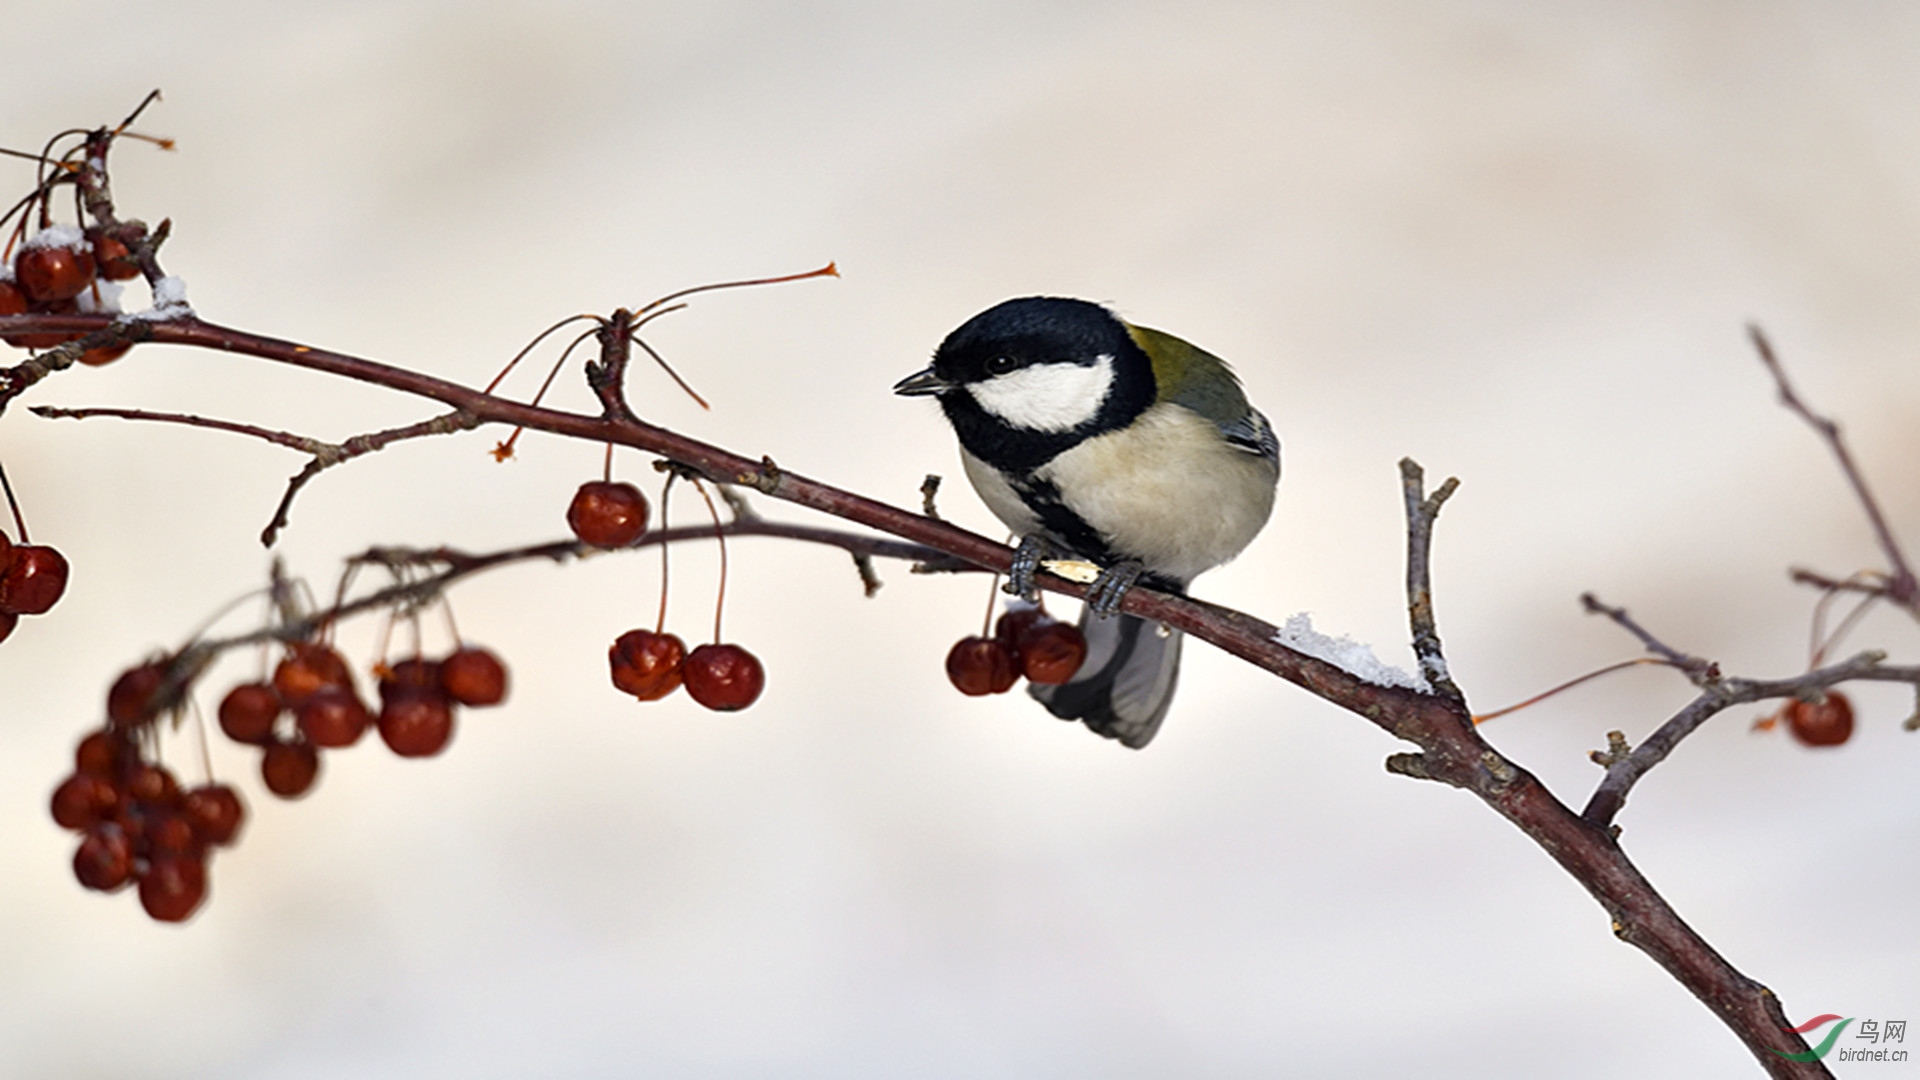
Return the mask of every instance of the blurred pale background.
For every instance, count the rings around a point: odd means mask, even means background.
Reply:
[[[1627,606],[1675,643],[1757,676],[1799,669],[1810,602],[1784,568],[1877,566],[1868,530],[1817,441],[1775,405],[1741,325],[1763,321],[1814,402],[1841,415],[1896,524],[1919,544],[1920,12],[1905,3],[968,3],[328,3],[57,6],[0,69],[0,143],[27,149],[62,127],[115,121],[153,85],[168,95],[140,126],[179,138],[178,154],[124,146],[115,176],[125,212],[177,225],[167,259],[206,318],[480,382],[549,321],[714,279],[841,264],[845,279],[703,298],[650,337],[717,406],[701,415],[653,371],[636,375],[636,401],[659,421],[903,505],[928,471],[952,474],[944,510],[987,530],[934,411],[887,393],[958,321],[1000,298],[1039,291],[1097,298],[1231,358],[1282,434],[1287,472],[1275,521],[1245,557],[1196,590],[1277,620],[1299,610],[1405,664],[1397,458],[1464,480],[1438,531],[1440,627],[1473,703],[1489,709],[1636,650],[1576,607],[1584,588]],[[239,848],[214,861],[212,901],[186,928],[151,924],[132,897],[83,894],[44,802],[114,673],[263,579],[256,536],[297,458],[212,432],[40,421],[17,408],[0,440],[36,532],[76,566],[68,599],[0,647],[0,1073],[25,1077],[1747,1076],[1754,1064],[1704,1008],[1608,931],[1603,911],[1529,843],[1467,795],[1386,775],[1380,731],[1199,646],[1159,742],[1135,754],[1047,718],[1022,697],[963,700],[939,673],[946,646],[978,622],[984,582],[906,575],[866,602],[842,554],[762,541],[738,544],[728,631],[766,660],[767,696],[742,716],[623,700],[606,685],[605,644],[652,617],[651,557],[503,571],[454,594],[463,630],[507,656],[517,681],[508,707],[470,715],[443,759],[400,763],[374,742],[330,759],[316,793],[290,805],[260,794],[249,755],[217,746],[216,769],[245,783],[255,813]],[[1896,730],[1911,702],[1869,687],[1852,744],[1813,754],[1727,713],[1642,786],[1622,818],[1627,847],[1694,925],[1793,1013],[1916,1019],[1916,737]],[[489,432],[402,447],[327,474],[302,498],[281,549],[298,573],[329,583],[338,556],[377,541],[494,546],[556,537],[572,485],[598,471],[598,450],[536,437],[496,467]],[[428,415],[421,403],[259,363],[153,348],[42,384],[26,403],[146,404],[342,436]],[[1576,802],[1599,775],[1584,755],[1617,726],[1637,740],[1689,695],[1679,678],[1642,669],[1493,725],[1488,735]],[[678,559],[674,625],[696,637],[712,594],[710,552]],[[1881,618],[1853,639],[1914,657],[1915,628]]]

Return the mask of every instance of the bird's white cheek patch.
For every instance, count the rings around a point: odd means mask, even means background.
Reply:
[[[1013,427],[1040,432],[1057,433],[1070,431],[1095,417],[1112,383],[1114,357],[1102,354],[1093,364],[1059,363],[1036,364],[970,385],[966,388],[984,410]]]

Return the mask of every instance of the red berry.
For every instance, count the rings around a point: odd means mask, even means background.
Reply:
[[[1020,641],[1037,626],[1054,622],[1049,614],[1037,606],[1018,606],[1004,612],[996,622],[994,637],[1017,654]]]
[[[163,706],[160,696],[167,679],[167,665],[161,662],[150,662],[130,669],[121,674],[110,689],[107,700],[107,714],[110,721],[119,725],[136,725],[153,719]]]
[[[643,701],[658,700],[670,694],[682,684],[685,645],[676,635],[637,629],[621,635],[609,649],[612,682],[616,688]]]
[[[178,813],[162,812],[146,817],[141,830],[141,839],[150,853],[177,854],[195,850],[196,833],[190,820]]]
[[[315,690],[296,710],[297,727],[315,747],[339,748],[353,745],[362,735],[371,721],[370,713],[351,688],[343,685],[324,685]]]
[[[121,765],[137,758],[137,752],[126,736],[119,732],[103,729],[91,733],[81,740],[75,751],[76,771],[112,779],[117,776]]]
[[[1016,680],[1013,652],[1006,644],[995,638],[971,636],[958,641],[946,657],[946,670],[952,684],[963,693],[972,696],[1002,693],[1010,689]]]
[[[0,281],[0,315],[18,315],[30,311],[43,314],[68,314],[78,310],[72,300],[49,303],[33,302],[16,282]],[[49,331],[6,335],[0,341],[19,348],[38,349],[48,348],[76,338],[83,335],[70,331]]]
[[[149,916],[159,921],[176,922],[183,921],[195,911],[205,899],[207,886],[204,859],[194,854],[161,854],[152,859],[144,873],[140,875],[139,894],[142,905]]]
[[[131,841],[120,826],[112,822],[103,822],[88,829],[74,855],[73,866],[76,877],[84,887],[101,891],[112,891],[125,885],[133,877],[134,855]]]
[[[51,816],[60,827],[71,829],[85,829],[99,822],[111,819],[120,806],[120,793],[112,781],[103,775],[81,772],[68,777],[55,789],[51,801]]]
[[[683,662],[683,675],[688,693],[699,704],[717,711],[736,711],[750,706],[762,692],[765,680],[763,668],[757,658],[740,646],[729,644],[706,644],[694,649]]]
[[[449,744],[453,730],[453,714],[451,701],[437,690],[430,692],[398,693],[385,700],[378,719],[378,726],[382,738],[393,752],[402,757],[422,757],[437,755]]]
[[[1787,717],[1791,733],[1806,746],[1838,746],[1848,741],[1853,731],[1854,723],[1853,711],[1846,695],[1834,690],[1827,690],[1824,701],[1814,703],[1795,699],[1787,707]]]
[[[392,665],[379,683],[379,694],[383,703],[396,698],[426,694],[442,695],[440,664],[417,656]]]
[[[11,612],[0,611],[0,642],[4,642],[10,635],[18,622],[18,615]]]
[[[262,777],[267,788],[274,794],[282,798],[296,798],[306,793],[316,781],[320,765],[318,752],[311,744],[301,741],[275,741],[265,747],[261,763]]]
[[[127,280],[140,275],[141,271],[139,265],[132,257],[127,244],[117,238],[97,234],[92,237],[93,249],[98,275],[109,280]]]
[[[0,577],[0,610],[18,615],[36,615],[46,612],[59,600],[67,584],[69,569],[66,559],[54,548],[41,545],[24,544],[14,546],[8,563]]]
[[[125,794],[131,799],[152,809],[165,809],[177,805],[179,794],[178,784],[172,773],[162,765],[151,762],[138,762],[126,773]]]
[[[648,503],[640,491],[631,483],[610,481],[591,481],[580,485],[567,511],[568,524],[578,539],[595,547],[608,548],[626,547],[639,538],[645,530],[649,514]]]
[[[181,810],[183,817],[192,827],[197,838],[207,844],[227,846],[233,843],[245,818],[245,808],[236,791],[228,785],[214,783],[188,790],[182,797]]]
[[[507,672],[501,661],[491,652],[483,648],[467,647],[453,653],[440,663],[440,684],[449,697],[463,705],[472,706],[487,706],[496,704],[504,699],[507,689]]]
[[[1033,627],[1018,641],[1017,654],[1022,674],[1032,683],[1044,685],[1058,685],[1068,682],[1082,665],[1087,653],[1087,643],[1082,633],[1075,626],[1062,622],[1046,622]]]
[[[93,282],[97,270],[92,251],[59,246],[29,248],[20,253],[15,264],[15,274],[18,284],[32,300],[45,302],[70,299],[77,296]]]
[[[262,745],[272,741],[275,722],[282,709],[280,697],[271,683],[248,683],[235,686],[223,699],[218,710],[220,728],[231,739],[239,743]]]
[[[290,708],[296,708],[323,685],[351,686],[351,676],[345,660],[329,646],[316,642],[296,642],[289,646],[288,653],[275,668],[273,684],[282,702]]]

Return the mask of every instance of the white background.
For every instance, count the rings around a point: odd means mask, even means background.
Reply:
[[[1920,14],[1904,3],[971,3],[328,3],[57,6],[16,20],[0,81],[0,144],[31,149],[57,129],[116,121],[151,86],[167,93],[139,126],[180,140],[176,154],[124,144],[114,174],[125,213],[176,224],[165,259],[205,318],[479,383],[551,321],[711,280],[841,264],[845,279],[703,298],[650,335],[716,406],[701,414],[654,371],[635,373],[634,400],[650,419],[905,506],[928,471],[951,475],[943,509],[986,531],[936,409],[888,394],[957,322],[999,299],[1038,291],[1098,299],[1230,358],[1283,437],[1286,473],[1274,522],[1244,557],[1195,589],[1277,621],[1298,610],[1406,665],[1397,458],[1464,480],[1438,528],[1437,609],[1456,675],[1484,710],[1637,650],[1575,601],[1588,588],[1732,672],[1782,676],[1804,666],[1810,594],[1785,580],[1794,563],[1842,573],[1883,564],[1823,447],[1775,404],[1742,325],[1762,321],[1813,402],[1842,416],[1897,528],[1919,538]],[[623,699],[606,684],[606,643],[650,619],[659,584],[650,555],[507,570],[455,593],[462,630],[510,659],[516,683],[507,707],[469,715],[444,758],[397,762],[375,740],[328,759],[318,790],[294,804],[261,793],[250,754],[216,745],[215,770],[244,784],[254,813],[239,847],[213,862],[211,902],[187,927],[151,924],[133,897],[84,894],[44,803],[115,674],[265,578],[257,536],[298,457],[214,432],[39,420],[17,406],[0,422],[0,446],[35,530],[74,562],[68,597],[0,649],[0,1073],[28,1077],[1751,1076],[1747,1052],[1650,960],[1611,938],[1603,912],[1538,850],[1472,798],[1382,771],[1396,743],[1368,724],[1197,645],[1160,740],[1137,754],[1050,719],[1024,698],[961,699],[940,675],[946,646],[978,623],[985,582],[906,575],[866,602],[842,554],[758,540],[738,544],[727,632],[766,661],[767,695],[739,716]],[[1746,731],[1755,709],[1725,713],[1642,785],[1621,818],[1627,850],[1710,942],[1782,996],[1790,1014],[1920,1019],[1913,909],[1920,737],[1897,730],[1912,701],[1886,687],[1859,690],[1860,733],[1832,752]],[[598,448],[530,436],[513,464],[491,463],[492,430],[401,447],[328,473],[301,498],[279,553],[323,589],[342,555],[378,541],[493,546],[557,538],[571,488],[599,471]],[[430,415],[420,402],[262,363],[155,347],[39,385],[24,403],[179,408],[337,438]],[[1584,757],[1616,727],[1638,740],[1690,695],[1677,675],[1642,668],[1487,727],[1488,736],[1577,805],[1599,775]],[[673,625],[695,639],[711,613],[711,553],[690,548],[676,561]],[[1914,626],[1879,618],[1852,640],[1914,658]],[[242,657],[213,674],[202,704],[254,670]],[[25,191],[29,166],[0,161],[6,192]],[[645,458],[622,455],[619,472],[652,483]],[[168,755],[197,776],[191,734]],[[372,626],[344,636],[364,665]],[[589,406],[576,377],[555,400]]]

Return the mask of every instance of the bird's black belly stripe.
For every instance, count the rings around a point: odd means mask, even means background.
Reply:
[[[1135,557],[1112,548],[1102,534],[1061,501],[1057,487],[1052,482],[1035,478],[1022,480],[1006,477],[1009,484],[1041,522],[1042,529],[1049,538],[1068,549],[1066,553],[1107,568]],[[1187,583],[1146,568],[1138,582],[1163,592],[1185,595]]]
[[[1052,539],[1068,548],[1074,556],[1106,566],[1119,560],[1102,535],[1062,501],[1057,487],[1050,481],[1034,478],[1019,480],[1009,478],[1010,484],[1030,510],[1040,519],[1043,529]]]

